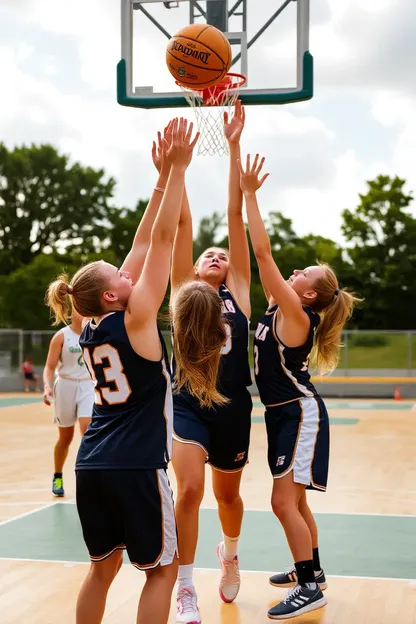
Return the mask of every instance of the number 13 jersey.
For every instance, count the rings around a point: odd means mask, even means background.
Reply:
[[[85,327],[80,337],[80,342],[85,363],[95,384],[95,400],[92,417],[92,421],[82,439],[76,462],[76,470],[99,469],[158,469],[166,467],[171,455],[173,420],[173,411],[170,373],[167,363],[166,351],[162,336],[161,341],[163,354],[160,361],[147,360],[136,353],[130,343],[125,326],[125,311],[119,311],[103,317],[97,326],[92,320]]]
[[[298,347],[287,347],[279,338],[276,331],[276,320],[278,305],[270,307],[258,324],[255,334],[254,345],[255,377],[261,401],[264,405],[269,406],[280,404],[301,398],[315,396],[317,392],[310,379],[308,368],[310,353],[313,346],[315,332],[320,320],[319,315],[304,305],[303,309],[310,319],[310,327],[307,339],[304,344]]]

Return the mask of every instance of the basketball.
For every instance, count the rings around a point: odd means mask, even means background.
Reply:
[[[167,47],[166,58],[168,69],[172,75],[182,86],[199,90],[216,85],[224,78],[230,68],[232,60],[231,46],[225,35],[219,30],[213,26],[205,24],[191,24],[178,31],[170,40]]]

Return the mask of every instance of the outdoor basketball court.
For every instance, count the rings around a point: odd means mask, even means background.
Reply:
[[[414,451],[416,440],[412,403],[388,401],[329,401],[332,441],[329,487],[327,493],[310,492],[311,507],[317,515],[323,564],[329,579],[326,594],[328,605],[322,610],[297,618],[298,622],[334,624],[363,624],[416,624],[416,497]],[[89,563],[74,503],[74,458],[79,435],[74,442],[64,475],[67,498],[57,501],[50,493],[52,453],[56,432],[51,422],[51,410],[42,404],[39,395],[0,395],[0,577],[0,621],[4,624],[27,622],[31,624],[68,624],[73,622],[77,594]],[[242,493],[246,508],[241,543],[242,588],[235,605],[222,605],[217,589],[219,570],[214,550],[220,538],[220,529],[207,473],[207,489],[200,518],[200,538],[196,562],[196,583],[204,624],[255,624],[267,622],[266,609],[281,598],[285,592],[268,585],[268,575],[290,565],[291,561],[283,533],[269,506],[271,481],[266,460],[265,428],[259,401],[255,398],[250,463],[243,475]],[[125,564],[111,589],[104,622],[114,624],[134,621],[138,597],[145,575]]]

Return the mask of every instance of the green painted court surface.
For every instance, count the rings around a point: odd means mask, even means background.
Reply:
[[[334,409],[351,410],[380,410],[393,411],[397,410],[410,411],[413,409],[413,403],[402,402],[389,402],[378,401],[374,402],[358,401],[342,401],[324,400],[328,410]],[[39,395],[35,395],[31,396],[23,397],[6,396],[0,397],[0,408],[5,407],[10,407],[42,402],[42,397]],[[253,407],[264,409],[262,403],[258,400],[253,400]]]
[[[316,514],[321,537],[320,551],[325,562],[325,570],[328,575],[416,579],[416,517],[406,516],[335,514]],[[88,555],[83,541],[75,503],[56,503],[36,512],[0,525],[0,558],[68,562],[88,562]],[[250,571],[278,571],[290,565],[291,559],[283,532],[272,512],[246,510],[245,514],[240,547],[241,568]],[[221,532],[216,510],[202,509],[200,516],[200,538],[195,567],[204,568],[217,568],[216,548]]]

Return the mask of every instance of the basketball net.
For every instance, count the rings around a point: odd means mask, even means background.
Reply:
[[[219,155],[221,156],[229,154],[228,142],[224,134],[224,113],[226,110],[230,113],[239,95],[241,87],[245,84],[246,78],[239,74],[230,74],[226,75],[222,81],[218,84],[200,91],[191,90],[178,83],[189,105],[194,111],[200,138],[198,142],[197,155]]]

